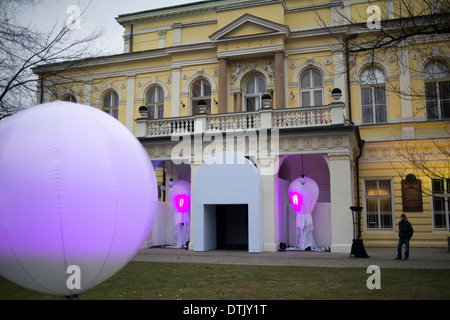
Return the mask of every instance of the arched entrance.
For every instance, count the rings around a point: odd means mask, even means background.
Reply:
[[[262,188],[260,176],[253,163],[241,155],[227,152],[217,154],[201,165],[193,181],[193,210],[194,228],[193,232],[194,246],[194,251],[205,251],[219,248],[223,245],[231,245],[236,244],[238,248],[247,247],[249,252],[263,252]],[[243,238],[247,237],[247,242]]]
[[[152,161],[153,167],[154,167],[158,185],[158,200],[154,223],[151,231],[143,247],[180,247],[180,245],[177,241],[175,233],[174,233],[176,229],[174,211],[169,199],[169,193],[172,186],[178,181],[183,180],[191,183],[191,168],[189,164],[181,163],[175,163],[169,159],[161,160]],[[182,242],[183,247],[187,245]]]
[[[320,154],[295,154],[285,156],[281,159],[277,177],[277,190],[276,194],[277,212],[277,241],[281,243],[285,243],[289,246],[295,245],[296,229],[296,216],[288,196],[288,189],[291,182],[303,174],[312,179],[319,185],[319,198],[312,215],[314,227],[313,234],[317,248],[329,248],[331,245],[331,206],[330,183],[330,172],[326,159]]]

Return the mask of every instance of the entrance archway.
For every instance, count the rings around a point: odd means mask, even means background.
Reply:
[[[263,252],[263,246],[262,188],[260,176],[254,164],[240,154],[224,152],[217,154],[201,165],[193,181],[193,213],[194,225],[193,229],[194,251],[204,251],[216,249],[220,247],[223,236],[217,233],[225,233],[225,237],[228,237],[228,244],[248,245],[248,252]],[[246,229],[248,233],[247,242],[242,240],[242,233],[235,235],[227,233],[233,226],[242,231],[245,225],[248,220]],[[223,214],[228,215],[224,220]],[[225,223],[225,226],[219,225]]]
[[[183,180],[190,183],[191,179],[191,168],[189,164],[181,163],[177,164],[172,162],[169,158],[165,160],[158,160],[152,161],[157,176],[158,188],[158,197],[157,208],[152,229],[144,245],[146,247],[150,246],[157,247],[180,247],[176,237],[176,222],[174,209],[169,200],[169,193],[171,186],[179,180]],[[183,240],[182,246],[186,246]]]
[[[296,233],[296,216],[289,199],[288,193],[288,189],[291,182],[303,174],[308,177],[313,179],[319,186],[319,198],[315,208],[312,213],[314,227],[313,234],[316,246],[320,248],[331,247],[331,218],[330,173],[327,161],[321,154],[295,154],[285,156],[281,159],[277,177],[277,190],[276,194],[277,198],[277,241],[281,243],[285,243],[289,246],[294,246]]]

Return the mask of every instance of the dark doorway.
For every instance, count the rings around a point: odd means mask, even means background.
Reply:
[[[236,205],[216,205],[216,223],[217,245],[217,249],[236,250],[248,250],[248,204]]]

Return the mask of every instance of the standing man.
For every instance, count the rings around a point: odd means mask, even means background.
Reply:
[[[404,243],[405,245],[404,260],[407,260],[409,257],[409,242],[412,236],[414,231],[412,226],[408,219],[407,219],[405,214],[402,214],[398,225],[399,229],[399,238],[398,245],[397,249],[398,251],[396,259],[401,260],[402,254],[402,247]]]

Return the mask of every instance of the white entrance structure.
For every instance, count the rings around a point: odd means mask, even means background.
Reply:
[[[217,248],[217,242],[216,207],[220,205],[234,205],[239,204],[248,206],[248,252],[263,252],[263,227],[262,204],[262,186],[260,176],[257,169],[253,163],[246,158],[236,153],[225,152],[219,153],[200,166],[193,182],[193,237],[194,243],[193,247],[194,251],[203,251],[212,250]]]

